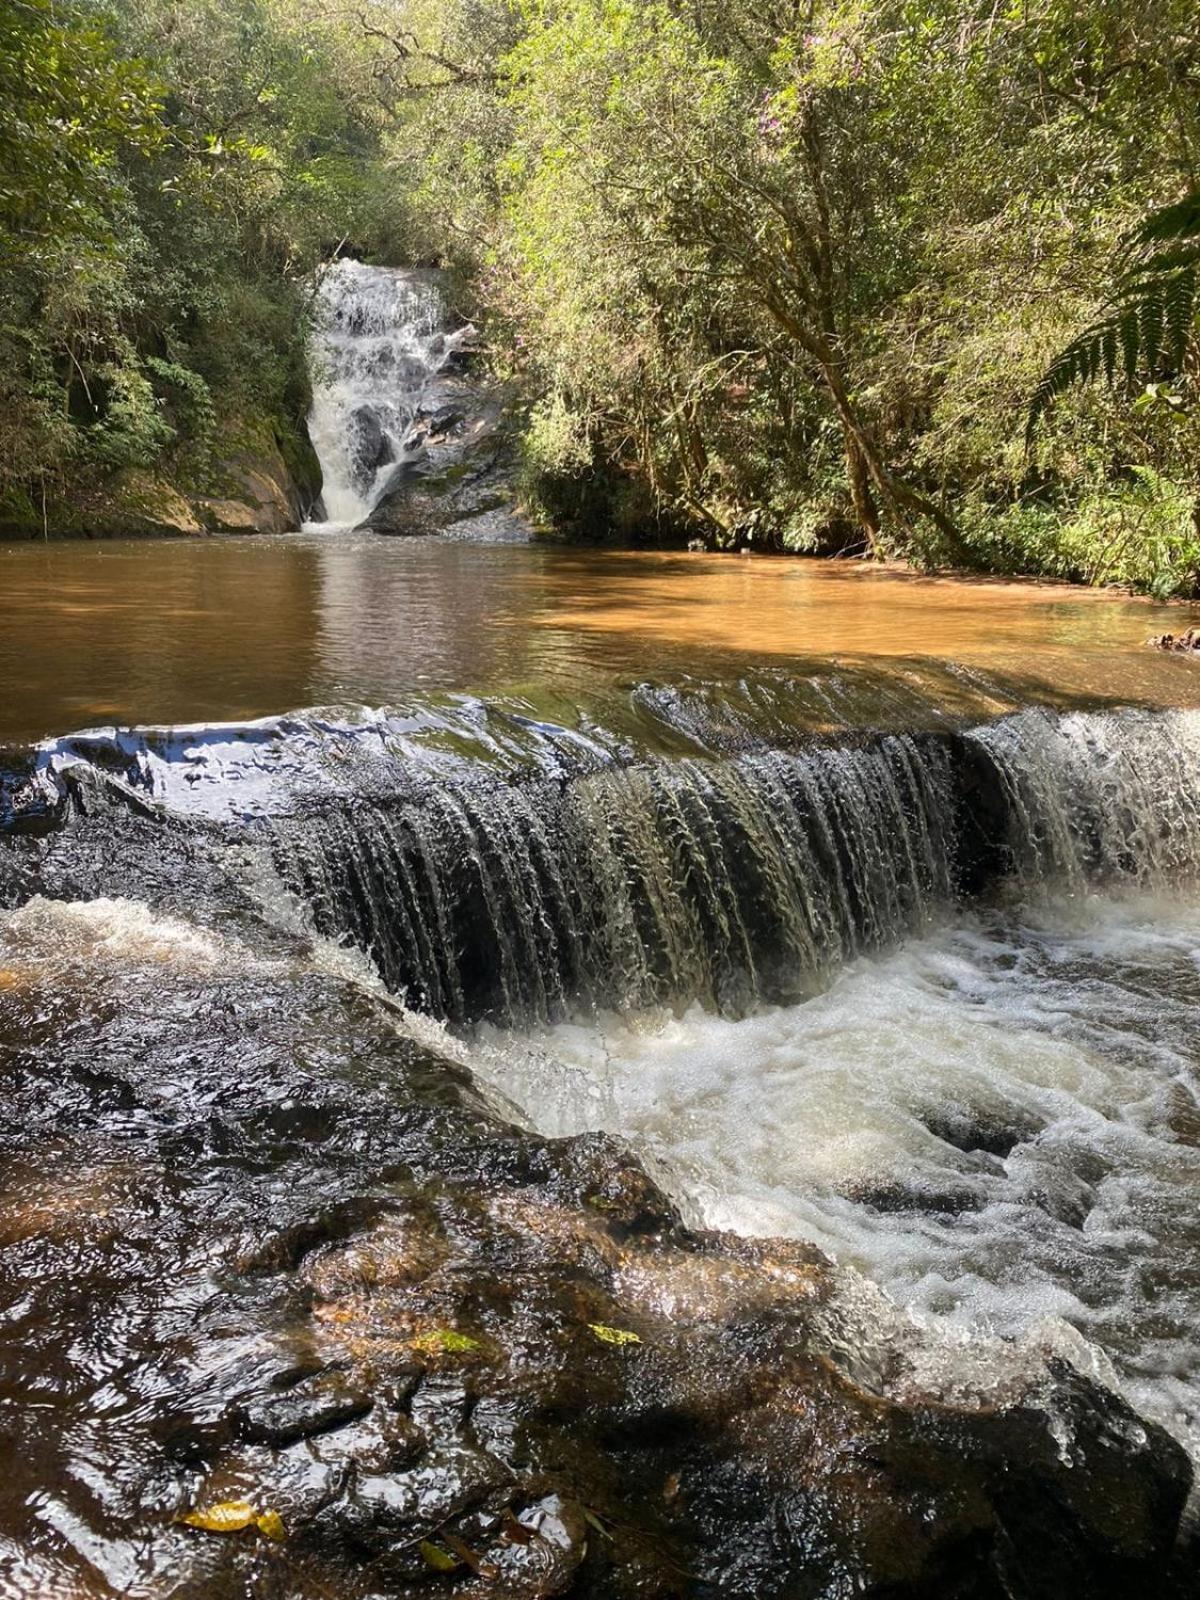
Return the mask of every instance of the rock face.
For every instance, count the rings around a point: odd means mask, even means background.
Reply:
[[[200,536],[212,533],[281,534],[295,529],[308,514],[319,490],[319,470],[306,447],[297,446],[290,465],[277,439],[265,428],[234,431],[216,446],[214,460],[200,472],[187,462],[155,469],[125,468],[81,495],[68,507],[48,507],[45,519],[33,507],[10,516],[0,515],[0,535],[7,538]]]
[[[1151,638],[1148,642],[1155,648],[1169,652],[1192,655],[1200,654],[1200,633],[1192,627],[1180,634],[1165,633]]]
[[[0,1174],[0,1309],[9,1337],[0,1514],[0,1587],[6,1592],[212,1600],[370,1600],[414,1596],[797,1600],[856,1595],[885,1600],[1057,1600],[1064,1595],[1181,1597],[1190,1592],[1175,1543],[1192,1475],[1181,1449],[1066,1363],[995,1349],[982,1368],[942,1365],[882,1299],[806,1245],[690,1232],[646,1174],[608,1137],[545,1141],[504,1122],[459,1067],[398,1031],[388,1005],[306,965],[298,948],[259,949],[112,903],[70,906],[33,902],[0,930]],[[206,1531],[234,1506],[236,1531]]]
[[[436,377],[405,441],[405,449],[363,525],[376,533],[399,536],[466,533],[476,520],[489,516],[508,520],[511,538],[529,538],[529,527],[515,510],[516,443],[505,413],[505,395],[499,389],[461,375],[469,360],[469,350],[463,350],[457,367]]]
[[[369,480],[383,466],[394,459],[392,445],[375,410],[369,406],[363,406],[353,413],[350,419],[351,442],[350,449],[355,462],[363,477]]]

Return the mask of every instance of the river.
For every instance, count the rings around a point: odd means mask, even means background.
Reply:
[[[1194,1593],[1177,1527],[1200,1446],[1200,916],[1200,668],[1146,648],[1149,634],[1183,626],[1180,608],[1052,586],[939,579],[839,562],[577,549],[465,537],[391,538],[333,523],[276,539],[0,546],[0,1062],[3,1069],[0,1420],[9,1466],[0,1493],[0,1596],[403,1597],[440,1585],[470,1595],[1004,1595]],[[355,407],[411,300],[369,276],[368,312],[339,324]],[[338,493],[356,516],[377,484],[346,457]],[[247,1525],[224,1536],[186,1522],[232,1501]],[[401,458],[420,385],[385,418]],[[441,349],[422,290],[418,349]],[[354,410],[325,396],[330,437]]]
[[[937,680],[943,704],[981,711],[1026,703],[1190,705],[1200,702],[1200,677],[1189,664],[1145,649],[1150,634],[1181,628],[1181,608],[1057,586],[928,578],[845,563],[746,556],[625,552],[311,532],[275,539],[72,542],[1,546],[0,743],[26,741],[102,723],[163,724],[246,719],[311,705],[386,705],[420,690],[586,696],[638,678],[728,680],[766,668],[819,685],[860,677],[875,684],[854,710],[853,696],[828,712],[870,725],[886,716],[887,684]]]

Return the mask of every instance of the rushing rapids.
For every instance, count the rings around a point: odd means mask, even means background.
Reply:
[[[1200,742],[1196,712],[1025,713],[972,727],[832,739],[785,733],[782,691],[727,697],[641,686],[609,728],[582,708],[555,724],[514,700],[429,699],[392,712],[300,716],[238,727],[96,732],[48,742],[9,767],[1,965],[13,1081],[36,1097],[45,1049],[75,1063],[42,1122],[70,1165],[82,1099],[95,1093],[102,1140],[143,1150],[138,1206],[181,1208],[169,1258],[198,1226],[218,1267],[188,1359],[221,1377],[212,1393],[156,1378],[152,1400],[135,1385],[128,1427],[145,1472],[101,1468],[101,1507],[39,1487],[64,1469],[35,1453],[21,1483],[39,1505],[51,1551],[66,1545],[116,1580],[134,1558],[121,1542],[140,1505],[183,1509],[227,1492],[284,1506],[302,1551],[297,1597],[351,1571],[346,1593],[406,1594],[421,1583],[411,1544],[444,1528],[490,1570],[504,1571],[506,1516],[558,1519],[552,1581],[515,1576],[505,1594],[632,1594],[652,1570],[664,1598],[679,1561],[730,1594],[789,1596],[795,1570],[881,1594],[1054,1593],[989,1532],[975,1546],[936,1495],[935,1537],[901,1589],[896,1522],[908,1474],[976,1474],[980,1527],[1017,1516],[985,1461],[1042,1461],[1018,1503],[1055,1503],[1053,1579],[1187,1594],[1157,1516],[1177,1516],[1187,1474],[1159,1424],[1194,1445],[1200,1390],[1190,1315],[1200,1281],[1200,1239],[1191,1223],[1200,1009],[1192,922],[1166,902],[1200,877],[1200,818],[1189,782]],[[837,1471],[839,1428],[886,1455],[914,1424],[925,1442],[860,1491],[861,1537],[814,1555],[810,1525],[740,1576],[738,1549],[768,1513],[743,1497],[756,1474],[836,1523],[851,1515]],[[657,1347],[683,1314],[671,1348],[645,1362],[666,1402],[651,1409],[619,1361],[601,1415],[560,1432],[592,1325]],[[90,1416],[103,1370],[59,1346],[74,1313],[34,1297],[17,1316],[31,1369]],[[139,1308],[120,1359],[130,1373],[178,1327],[179,1305],[142,1263],[122,1294]],[[681,1507],[653,1520],[598,1485],[612,1471],[641,1486],[691,1460]],[[515,1404],[522,1451],[438,1408],[445,1385],[492,1417]],[[176,1534],[142,1532],[147,1595],[194,1556]],[[771,1402],[753,1446],[738,1433],[748,1394],[771,1372],[805,1399]],[[1134,1543],[1114,1546],[1087,1509],[1101,1461]],[[634,1140],[689,1225],[610,1146],[586,1144],[597,1131]],[[572,1520],[581,1502],[604,1528],[633,1527],[595,1567]],[[199,1153],[196,1186],[150,1195],[180,1146]],[[283,1181],[293,1190],[279,1241],[251,1248],[246,1230],[271,1217]],[[792,1405],[826,1419],[806,1443],[776,1425]],[[446,1329],[471,1341],[467,1375],[435,1343]],[[716,1501],[700,1488],[721,1458],[739,1465]],[[769,1328],[780,1315],[796,1333],[804,1375]],[[216,1220],[233,1184],[241,1199],[235,1238]],[[238,1565],[202,1579],[223,1595],[247,1580]],[[209,1278],[163,1260],[193,1301]],[[935,1450],[925,1428],[941,1406],[956,1421]],[[766,1233],[808,1242],[743,1249],[733,1239]],[[552,1291],[569,1259],[583,1302]],[[500,1118],[576,1143],[542,1147]],[[523,1349],[559,1376],[521,1379]],[[236,1357],[220,1341],[250,1318]],[[24,1150],[23,1111],[5,1139]],[[352,1107],[372,1083],[368,1120]]]
[[[474,702],[354,723],[314,718],[168,737],[96,735],[47,746],[17,799],[24,808],[53,805],[74,781],[104,781],[132,799],[220,824],[233,818],[265,849],[288,890],[302,898],[320,935],[357,944],[405,1003],[450,1021],[553,1021],[588,1005],[628,1010],[698,1001],[732,1015],[816,992],[845,961],[927,927],[940,911],[999,887],[1073,895],[1104,885],[1185,887],[1200,872],[1200,806],[1189,778],[1200,752],[1200,716],[1194,713],[1022,714],[971,730],[769,748],[744,725],[735,731],[741,750],[704,751],[694,706],[666,695],[652,701],[661,744],[674,735],[682,753],[637,758],[624,739],[591,726],[559,727]]]

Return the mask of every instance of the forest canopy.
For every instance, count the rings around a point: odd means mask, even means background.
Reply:
[[[1195,230],[1155,241],[1146,219],[1186,205],[1200,186],[1200,19],[1191,0],[840,0],[375,0],[345,8],[289,0],[1,0],[0,18],[0,497],[46,503],[101,475],[164,460],[196,472],[224,430],[254,424],[301,445],[307,390],[304,350],[314,273],[340,252],[448,266],[461,307],[486,329],[489,360],[521,419],[525,496],[541,517],[595,535],[796,550],[846,549],[1190,593],[1200,576],[1200,445],[1196,417]]]

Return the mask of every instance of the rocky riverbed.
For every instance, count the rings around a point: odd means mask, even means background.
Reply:
[[[970,1353],[912,1326],[874,1290],[802,1244],[695,1233],[618,1143],[596,1136],[549,1142],[524,1131],[476,1089],[462,1067],[406,1026],[392,1002],[284,947],[262,950],[118,899],[67,905],[36,898],[5,917],[0,952],[0,1069],[4,1078],[0,1310],[5,1328],[0,1594],[361,1600],[434,1593],[480,1596],[1044,1596],[1190,1593],[1178,1528],[1192,1473],[1180,1447],[1052,1350],[977,1342]]]

